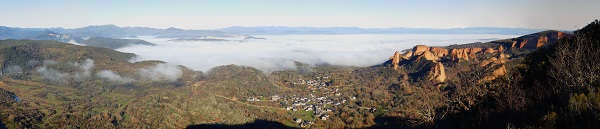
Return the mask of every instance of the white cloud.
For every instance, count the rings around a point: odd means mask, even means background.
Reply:
[[[156,81],[160,80],[175,81],[181,77],[182,75],[182,71],[178,66],[170,64],[162,63],[154,66],[152,66],[148,68],[143,68],[139,69],[139,73],[142,77],[142,78]]]
[[[98,77],[112,81],[119,82],[129,82],[133,81],[133,79],[125,77],[123,77],[110,70],[103,70],[101,71],[96,73],[95,75]]]
[[[60,71],[50,68],[47,67],[47,66],[43,66],[35,70],[37,71],[37,72],[46,79],[47,79],[51,81],[62,83],[66,83],[68,81],[66,80],[69,75],[70,74],[60,72]]]
[[[3,70],[3,73],[22,73],[22,69],[23,70],[21,66],[17,65],[13,65],[8,67]]]
[[[80,81],[84,79],[89,78],[91,75],[91,70],[94,66],[94,61],[90,59],[86,59],[82,64],[75,62],[70,64],[80,69],[82,71],[75,73],[75,79],[79,80]]]

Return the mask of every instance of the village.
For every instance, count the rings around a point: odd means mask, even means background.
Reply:
[[[246,101],[273,101],[278,103],[283,109],[294,112],[299,111],[307,111],[311,112],[315,119],[311,120],[303,120],[300,118],[294,118],[292,121],[296,122],[300,127],[304,127],[308,126],[317,120],[321,120],[325,121],[329,119],[330,115],[334,115],[335,110],[333,106],[337,106],[345,104],[349,101],[355,100],[357,98],[355,96],[343,95],[340,91],[339,87],[331,85],[330,80],[329,81],[330,76],[323,76],[321,77],[316,77],[315,79],[311,80],[298,79],[298,82],[292,83],[295,85],[304,85],[310,90],[310,94],[298,95],[274,95],[270,97],[270,100],[262,100],[258,97],[249,97]]]

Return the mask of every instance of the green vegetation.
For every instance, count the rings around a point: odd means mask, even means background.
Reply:
[[[145,70],[149,74],[153,67],[165,63],[160,61],[128,62],[135,54],[117,52],[111,49],[74,45],[51,41],[19,40],[0,40],[0,62],[3,69],[0,80],[0,120],[9,128],[184,128],[199,124],[229,127],[258,126],[279,127],[299,127],[304,122],[315,128],[537,128],[596,128],[600,126],[600,53],[600,23],[596,21],[576,32],[574,37],[562,39],[537,50],[515,48],[507,49],[505,53],[514,57],[504,64],[509,73],[490,81],[483,81],[498,65],[480,66],[478,60],[448,62],[449,54],[442,58],[448,81],[441,83],[435,83],[428,80],[429,70],[437,63],[427,60],[405,60],[396,71],[387,64],[370,67],[317,66],[309,67],[297,62],[298,70],[276,71],[267,74],[253,67],[230,65],[216,67],[205,73],[191,70],[182,66],[173,66],[182,74],[174,79],[153,79],[141,73]],[[452,48],[479,46],[497,47],[498,43],[475,44],[448,46]],[[488,53],[475,56],[480,59],[495,56]],[[297,124],[294,118],[305,120]],[[101,76],[101,71],[110,71]]]

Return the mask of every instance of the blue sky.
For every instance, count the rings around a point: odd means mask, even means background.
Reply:
[[[139,26],[161,28],[174,27],[188,29],[214,29],[232,26],[276,26],[343,27],[381,28],[398,27],[427,28],[495,27],[515,27],[545,29],[563,29],[570,30],[579,28],[600,17],[598,5],[600,5],[600,0],[503,0],[436,0],[432,1],[418,0],[287,0],[218,0],[211,1],[199,0],[164,0],[158,1],[146,0],[142,1],[126,0],[76,0],[0,0],[0,26],[23,27],[58,27],[73,28],[93,25],[114,24],[120,26]]]

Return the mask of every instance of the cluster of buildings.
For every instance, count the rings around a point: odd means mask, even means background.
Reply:
[[[311,111],[315,118],[316,119],[324,120],[328,120],[331,114],[335,112],[334,106],[335,106],[347,103],[350,99],[351,101],[357,98],[353,96],[345,96],[341,93],[339,88],[331,85],[330,76],[325,76],[321,77],[317,77],[313,80],[306,80],[300,79],[292,84],[297,85],[306,85],[309,90],[310,90],[310,94],[306,95],[286,95],[280,96],[276,95],[272,96],[270,101],[279,102],[282,107],[286,110],[293,111]],[[309,120],[303,120],[299,118],[294,118],[293,121],[299,124],[300,127],[305,127],[311,124],[313,122]],[[259,98],[251,97],[246,100],[251,101],[260,101]]]

